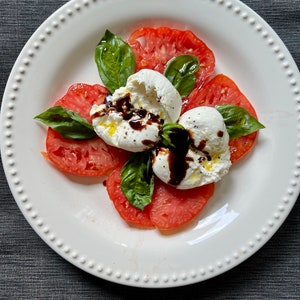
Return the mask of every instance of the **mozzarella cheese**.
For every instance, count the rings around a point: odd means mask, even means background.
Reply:
[[[153,173],[164,182],[175,186],[179,189],[188,189],[218,181],[227,174],[231,165],[229,148],[228,144],[229,138],[222,115],[216,109],[209,107],[198,107],[188,111],[181,116],[182,100],[178,92],[165,76],[153,70],[143,69],[129,77],[125,87],[118,88],[112,95],[107,97],[104,105],[93,105],[90,113],[94,130],[107,144],[133,152],[138,152],[153,149]],[[187,146],[183,143],[180,153],[164,147],[157,147],[162,124],[178,122],[187,130],[190,142]]]
[[[111,97],[107,99],[105,104],[93,106],[90,112],[94,129],[97,134],[108,144],[126,150],[133,152],[138,152],[147,150],[151,148],[158,142],[161,124],[165,122],[176,122],[180,115],[182,105],[182,101],[179,93],[166,77],[158,72],[152,70],[144,69],[129,77],[125,87],[118,88]]]
[[[129,77],[126,86],[130,93],[131,97],[131,102],[134,107],[142,108],[158,116],[166,122],[177,122],[181,112],[182,104],[182,100],[180,95],[176,89],[166,77],[159,72],[147,69],[143,69]]]
[[[182,125],[189,133],[191,143],[188,147],[183,162],[174,160],[174,151],[172,154],[171,150],[162,147],[154,151],[153,168],[154,174],[164,182],[175,186],[179,189],[189,189],[210,183],[219,181],[223,176],[227,174],[231,165],[229,146],[228,147],[229,137],[222,115],[215,109],[210,107],[198,107],[188,111],[181,116],[178,123]]]

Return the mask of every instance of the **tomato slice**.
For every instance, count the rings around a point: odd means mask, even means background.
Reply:
[[[82,176],[102,176],[106,174],[128,158],[128,152],[116,148],[108,145],[104,141],[98,137],[86,140],[73,140],[63,138],[60,134],[49,128],[47,133],[46,142],[46,148],[47,152],[45,156],[58,168],[62,171]],[[76,84],[71,86],[66,94],[54,104],[60,105],[66,108],[77,112],[84,118],[91,122],[89,113],[93,104],[102,104],[107,93],[107,89],[99,85]]]
[[[203,208],[214,192],[214,184],[207,185],[189,190],[178,190],[173,187],[167,185],[158,179],[155,180],[155,186],[151,205],[150,203],[143,211],[136,208],[130,204],[124,195],[121,189],[121,167],[119,167],[110,174],[106,182],[107,191],[109,196],[122,219],[137,226],[150,228],[155,227],[160,230],[167,230],[174,229],[187,223],[193,219]]]
[[[58,168],[62,171],[76,175],[83,176],[101,176],[105,175],[127,159],[128,155],[126,152],[110,146],[106,144],[103,140],[97,137],[89,140],[72,140],[63,138],[60,134],[49,128],[47,133],[46,144],[47,153],[45,156]]]
[[[189,96],[187,101],[183,104],[183,108],[182,112],[186,111],[199,106],[213,106],[224,104],[233,104],[240,106],[244,108],[253,116],[257,119],[257,115],[255,109],[247,98],[240,90],[234,82],[228,77],[222,74],[219,74],[212,78],[211,80],[204,84],[202,88],[195,88]],[[231,161],[235,162],[241,158],[252,149],[257,136],[257,132],[238,138],[229,142],[231,154]]]
[[[152,204],[150,204],[150,218],[154,226],[162,230],[173,229],[183,225],[189,222],[197,215],[198,215],[208,201],[212,196],[214,192],[214,183],[188,190],[179,190],[166,184],[159,180],[156,180]]]
[[[120,216],[121,216],[123,220],[129,223],[145,228],[152,228],[154,227],[150,219],[149,214],[149,205],[142,211],[138,209],[131,205],[123,193],[121,189],[121,166],[112,172],[108,177],[106,181],[106,186],[108,194]]]
[[[77,83],[70,86],[66,94],[60,99],[56,101],[54,105],[58,106],[62,106],[70,110],[72,110],[80,114],[80,115],[91,123],[90,112],[92,105],[95,104],[99,105],[103,103],[105,98],[108,93],[108,91],[105,87],[98,84],[92,85],[81,83]]]
[[[196,86],[201,86],[210,76],[213,73],[215,65],[215,58],[213,53],[202,40],[197,37],[191,30],[179,30],[166,27],[152,28],[144,27],[139,29],[138,29],[131,34],[127,42],[131,47],[135,54],[136,58],[136,67],[137,71],[144,68],[153,69],[163,74],[166,63],[173,57],[183,54],[190,54],[198,57],[200,68],[196,75],[197,79]]]

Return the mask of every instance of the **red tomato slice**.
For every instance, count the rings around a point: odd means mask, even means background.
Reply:
[[[92,85],[85,84],[81,83],[77,83],[70,86],[66,94],[53,105],[62,106],[70,110],[72,110],[80,114],[80,115],[91,123],[90,112],[92,105],[95,104],[99,105],[103,103],[108,91],[105,87],[98,84]]]
[[[246,97],[239,89],[235,83],[228,77],[222,74],[219,74],[203,85],[203,87],[199,89],[194,89],[190,95],[189,94],[188,100],[184,103],[182,112],[186,111],[199,106],[213,106],[224,104],[234,104],[242,107],[246,109],[253,117],[258,118],[255,110],[250,102]],[[229,142],[231,154],[231,161],[235,162],[238,160],[251,150],[254,145],[255,139],[256,141],[257,132],[236,139]]]
[[[183,225],[191,221],[203,209],[205,205],[212,196],[214,192],[214,183],[188,190],[179,190],[165,184],[159,180],[156,180],[152,204],[150,204],[150,218],[154,226],[162,230],[173,229]]]
[[[203,208],[214,192],[214,184],[212,184],[189,190],[178,190],[173,187],[167,185],[157,179],[155,182],[155,186],[152,203],[149,205],[142,211],[131,205],[126,198],[120,188],[121,183],[121,179],[120,175],[121,171],[121,167],[117,168],[109,176],[106,183],[108,194],[119,214],[125,221],[141,227],[145,227],[149,228],[154,227],[161,230],[167,230],[174,229],[191,221]]]
[[[120,216],[127,222],[131,223],[140,227],[149,228],[154,227],[150,219],[149,214],[149,205],[142,211],[136,208],[128,202],[127,198],[126,198],[121,189],[121,166],[112,172],[108,177],[106,181],[106,186],[108,194]]]
[[[46,147],[47,153],[45,156],[58,168],[62,171],[82,176],[104,176],[129,157],[127,152],[105,144],[104,141],[97,137],[89,140],[73,140],[64,138],[49,127],[46,140]],[[66,94],[54,104],[57,105],[61,105],[68,109],[75,111],[90,122],[89,112],[93,104],[102,104],[107,93],[107,89],[99,85],[76,84],[71,86]]]
[[[64,172],[70,173],[81,176],[101,176],[105,175],[111,171],[121,163],[122,163],[126,160],[128,156],[127,152],[115,148],[108,145],[101,139],[97,137],[89,140],[72,140],[63,138],[60,134],[49,128],[47,133],[46,144],[47,153],[46,157],[59,169]]]
[[[197,86],[201,86],[214,71],[215,63],[215,58],[213,53],[202,40],[201,40],[192,32],[188,30],[184,30],[172,29],[167,27],[151,28],[144,27],[136,30],[130,36],[127,42],[131,47],[135,54],[137,63],[136,67],[137,71],[144,68],[153,69],[163,74],[166,63],[173,57],[183,54],[189,54],[197,56],[200,64],[200,69],[197,73]]]

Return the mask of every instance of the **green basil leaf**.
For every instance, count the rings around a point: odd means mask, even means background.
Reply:
[[[147,205],[151,203],[154,187],[154,177],[152,169],[152,160],[151,151],[145,152],[138,152],[133,154],[128,161],[123,167],[121,173],[121,189],[128,200],[132,205],[141,210],[143,210]]]
[[[178,91],[182,98],[188,96],[193,89],[195,85],[196,81],[196,77],[195,73],[199,70],[199,66],[198,57],[191,55],[180,55],[171,59],[167,64],[164,74],[175,87]]]
[[[61,106],[55,106],[50,108],[44,112],[36,116],[34,119],[38,120],[50,127],[61,134],[64,138],[71,139],[89,139],[95,137],[96,135],[92,125],[88,121],[83,118],[77,113],[71,110],[67,110],[67,109]]]
[[[227,104],[223,105],[219,105],[215,107],[220,113],[223,117],[230,139],[232,140],[242,136],[247,135],[265,127],[264,125],[260,123],[257,119],[250,115],[248,111],[241,107],[231,104]]]
[[[184,127],[180,124],[176,123],[167,123],[162,126],[162,131],[160,137],[160,141],[162,144],[164,146],[171,149],[176,149],[180,145],[176,145],[179,143],[180,144],[184,143],[185,145],[188,141],[188,134]]]
[[[135,65],[136,67],[135,57],[134,53],[129,45],[120,38],[112,33],[107,29],[104,35],[98,44],[95,50],[95,61],[97,65],[99,74],[101,79],[103,83],[108,89],[112,93],[118,88],[126,85],[127,78],[135,72]]]

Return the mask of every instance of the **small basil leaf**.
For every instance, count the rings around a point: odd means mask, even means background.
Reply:
[[[152,169],[152,159],[151,152],[147,151],[148,152],[138,152],[133,154],[128,161],[123,167],[121,173],[121,189],[128,200],[132,205],[141,210],[143,210],[147,205],[151,203],[154,187],[154,177]]]
[[[107,29],[104,35],[98,44],[95,50],[95,59],[100,77],[103,83],[108,89],[112,93],[118,88],[126,85],[127,78],[134,73],[136,64],[135,59],[134,53],[129,45],[120,38],[112,33]]]
[[[231,104],[227,104],[223,105],[219,105],[215,107],[220,113],[223,117],[229,136],[231,140],[235,139],[239,137],[247,135],[265,127],[264,125],[260,123],[257,119],[250,115],[248,111],[241,107]]]
[[[180,148],[180,146],[176,144],[178,143],[182,144],[182,143],[186,144],[188,141],[188,134],[184,127],[181,125],[177,123],[167,123],[162,126],[162,131],[160,137],[160,141],[162,145],[168,148],[173,149]]]
[[[64,138],[69,139],[89,139],[95,137],[96,135],[92,125],[88,121],[83,118],[77,113],[71,110],[67,110],[67,109],[61,106],[55,106],[50,108],[44,112],[36,116],[34,119],[38,120],[50,127],[61,134]]]
[[[182,98],[188,96],[193,89],[196,81],[196,77],[195,73],[199,70],[199,65],[198,58],[192,55],[188,55],[180,55],[176,57],[171,59],[167,64],[164,74],[175,87],[178,91]]]

